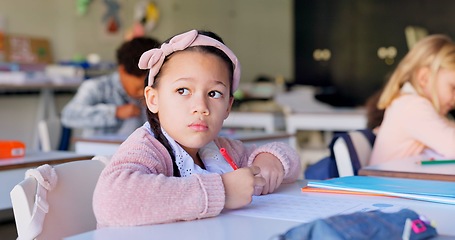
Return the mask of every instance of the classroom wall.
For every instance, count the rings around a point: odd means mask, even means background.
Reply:
[[[195,28],[207,29],[217,32],[234,51],[238,56],[243,67],[242,76],[242,81],[252,81],[260,74],[281,75],[289,79],[293,78],[292,50],[293,29],[292,0],[232,0],[228,1],[212,0],[155,0],[160,12],[161,17],[156,28],[148,35],[164,40],[176,33]],[[55,60],[68,60],[77,55],[85,56],[90,53],[98,53],[103,60],[115,61],[114,50],[120,45],[125,31],[133,22],[135,5],[141,0],[119,0],[121,7],[120,16],[122,27],[117,34],[107,34],[102,19],[107,10],[104,1],[91,1],[86,14],[82,16],[77,14],[76,1],[46,0],[39,1],[21,0],[0,1],[0,15],[6,19],[6,33],[22,34],[49,38],[51,42]]]
[[[164,40],[176,33],[194,28],[210,30],[217,32],[237,55],[242,65],[242,82],[253,81],[258,75],[264,74],[274,76],[280,75],[292,80],[293,74],[292,53],[293,49],[292,0],[277,1],[273,0],[232,0],[228,1],[214,0],[154,0],[160,11],[161,17],[156,28],[149,35]],[[78,15],[76,9],[76,1],[58,0],[43,0],[39,1],[21,0],[0,1],[0,16],[6,20],[6,32],[10,33],[48,38],[51,42],[54,59],[58,61],[71,59],[76,55],[85,56],[90,53],[96,53],[100,55],[102,60],[114,61],[114,51],[121,42],[126,28],[132,25],[135,5],[140,0],[118,0],[122,8],[120,15],[122,26],[118,34],[106,34],[102,18],[107,9],[103,1],[91,1],[86,14],[82,16]],[[4,94],[0,90],[0,139],[17,139],[23,141],[28,145],[32,145],[36,125],[36,117],[39,94],[19,95]],[[59,94],[56,99],[58,112],[71,98],[72,94]]]

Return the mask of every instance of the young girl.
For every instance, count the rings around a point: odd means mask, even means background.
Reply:
[[[417,155],[451,158],[455,157],[455,123],[446,117],[449,111],[454,108],[455,100],[455,45],[449,37],[442,35],[431,35],[418,42],[403,59],[399,64],[386,85],[378,103],[378,109],[385,109],[385,114],[374,145],[370,165],[377,164],[393,160],[398,160]]]
[[[233,92],[238,88],[240,77],[240,65],[234,53],[224,45],[221,39],[213,33],[192,30],[172,38],[160,47],[148,51],[143,54],[139,63],[140,68],[150,69],[145,94],[146,103],[148,108],[148,122],[138,129],[122,144],[101,175],[94,193],[93,207],[99,227],[144,225],[196,219],[217,216],[224,208],[230,209],[240,208],[250,203],[254,194],[270,194],[283,183],[293,182],[297,179],[300,169],[300,162],[297,153],[283,143],[274,143],[253,148],[245,146],[239,141],[218,137],[223,121],[228,117],[233,101]],[[224,147],[240,169],[234,171],[219,151]]]

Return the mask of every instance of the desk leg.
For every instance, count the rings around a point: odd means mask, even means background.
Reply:
[[[295,150],[299,152],[300,150],[300,148],[297,139],[297,129],[291,126],[286,125],[286,132],[291,135],[289,139],[289,142],[290,146],[294,148]]]
[[[40,150],[40,146],[38,132],[38,123],[42,120],[53,118],[58,118],[55,103],[53,90],[49,88],[43,88],[40,92],[39,104],[38,105],[36,120],[36,124],[34,134],[32,150]]]
[[[286,110],[285,113],[285,124],[286,132],[291,135],[289,142],[289,143],[296,151],[300,152],[300,150],[297,139],[297,134],[298,126],[296,122],[298,122],[292,115],[289,110]]]

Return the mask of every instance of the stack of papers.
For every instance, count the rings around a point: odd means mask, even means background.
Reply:
[[[393,178],[365,176],[349,176],[320,181],[308,181],[307,187],[333,190],[337,190],[385,195],[405,198],[432,202],[450,204],[455,205],[455,182],[451,182],[428,180]]]

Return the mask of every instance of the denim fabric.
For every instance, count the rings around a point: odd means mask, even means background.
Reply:
[[[333,216],[329,218],[316,220],[312,222],[299,225],[291,229],[279,237],[284,240],[319,239],[328,239],[339,240],[350,239],[357,240],[366,239],[364,240],[402,239],[406,219],[414,220],[419,219],[419,215],[413,211],[408,209],[403,209],[398,212],[392,213],[385,213],[380,211],[362,212],[358,212],[351,214]],[[426,231],[420,233],[416,233],[411,229],[409,239],[415,240],[420,239],[427,239],[437,235],[436,229],[427,223],[424,223],[426,227]]]
[[[335,159],[333,156],[328,156],[311,165],[307,167],[307,168],[304,173],[305,179],[318,180],[322,180],[339,177],[339,175]]]

